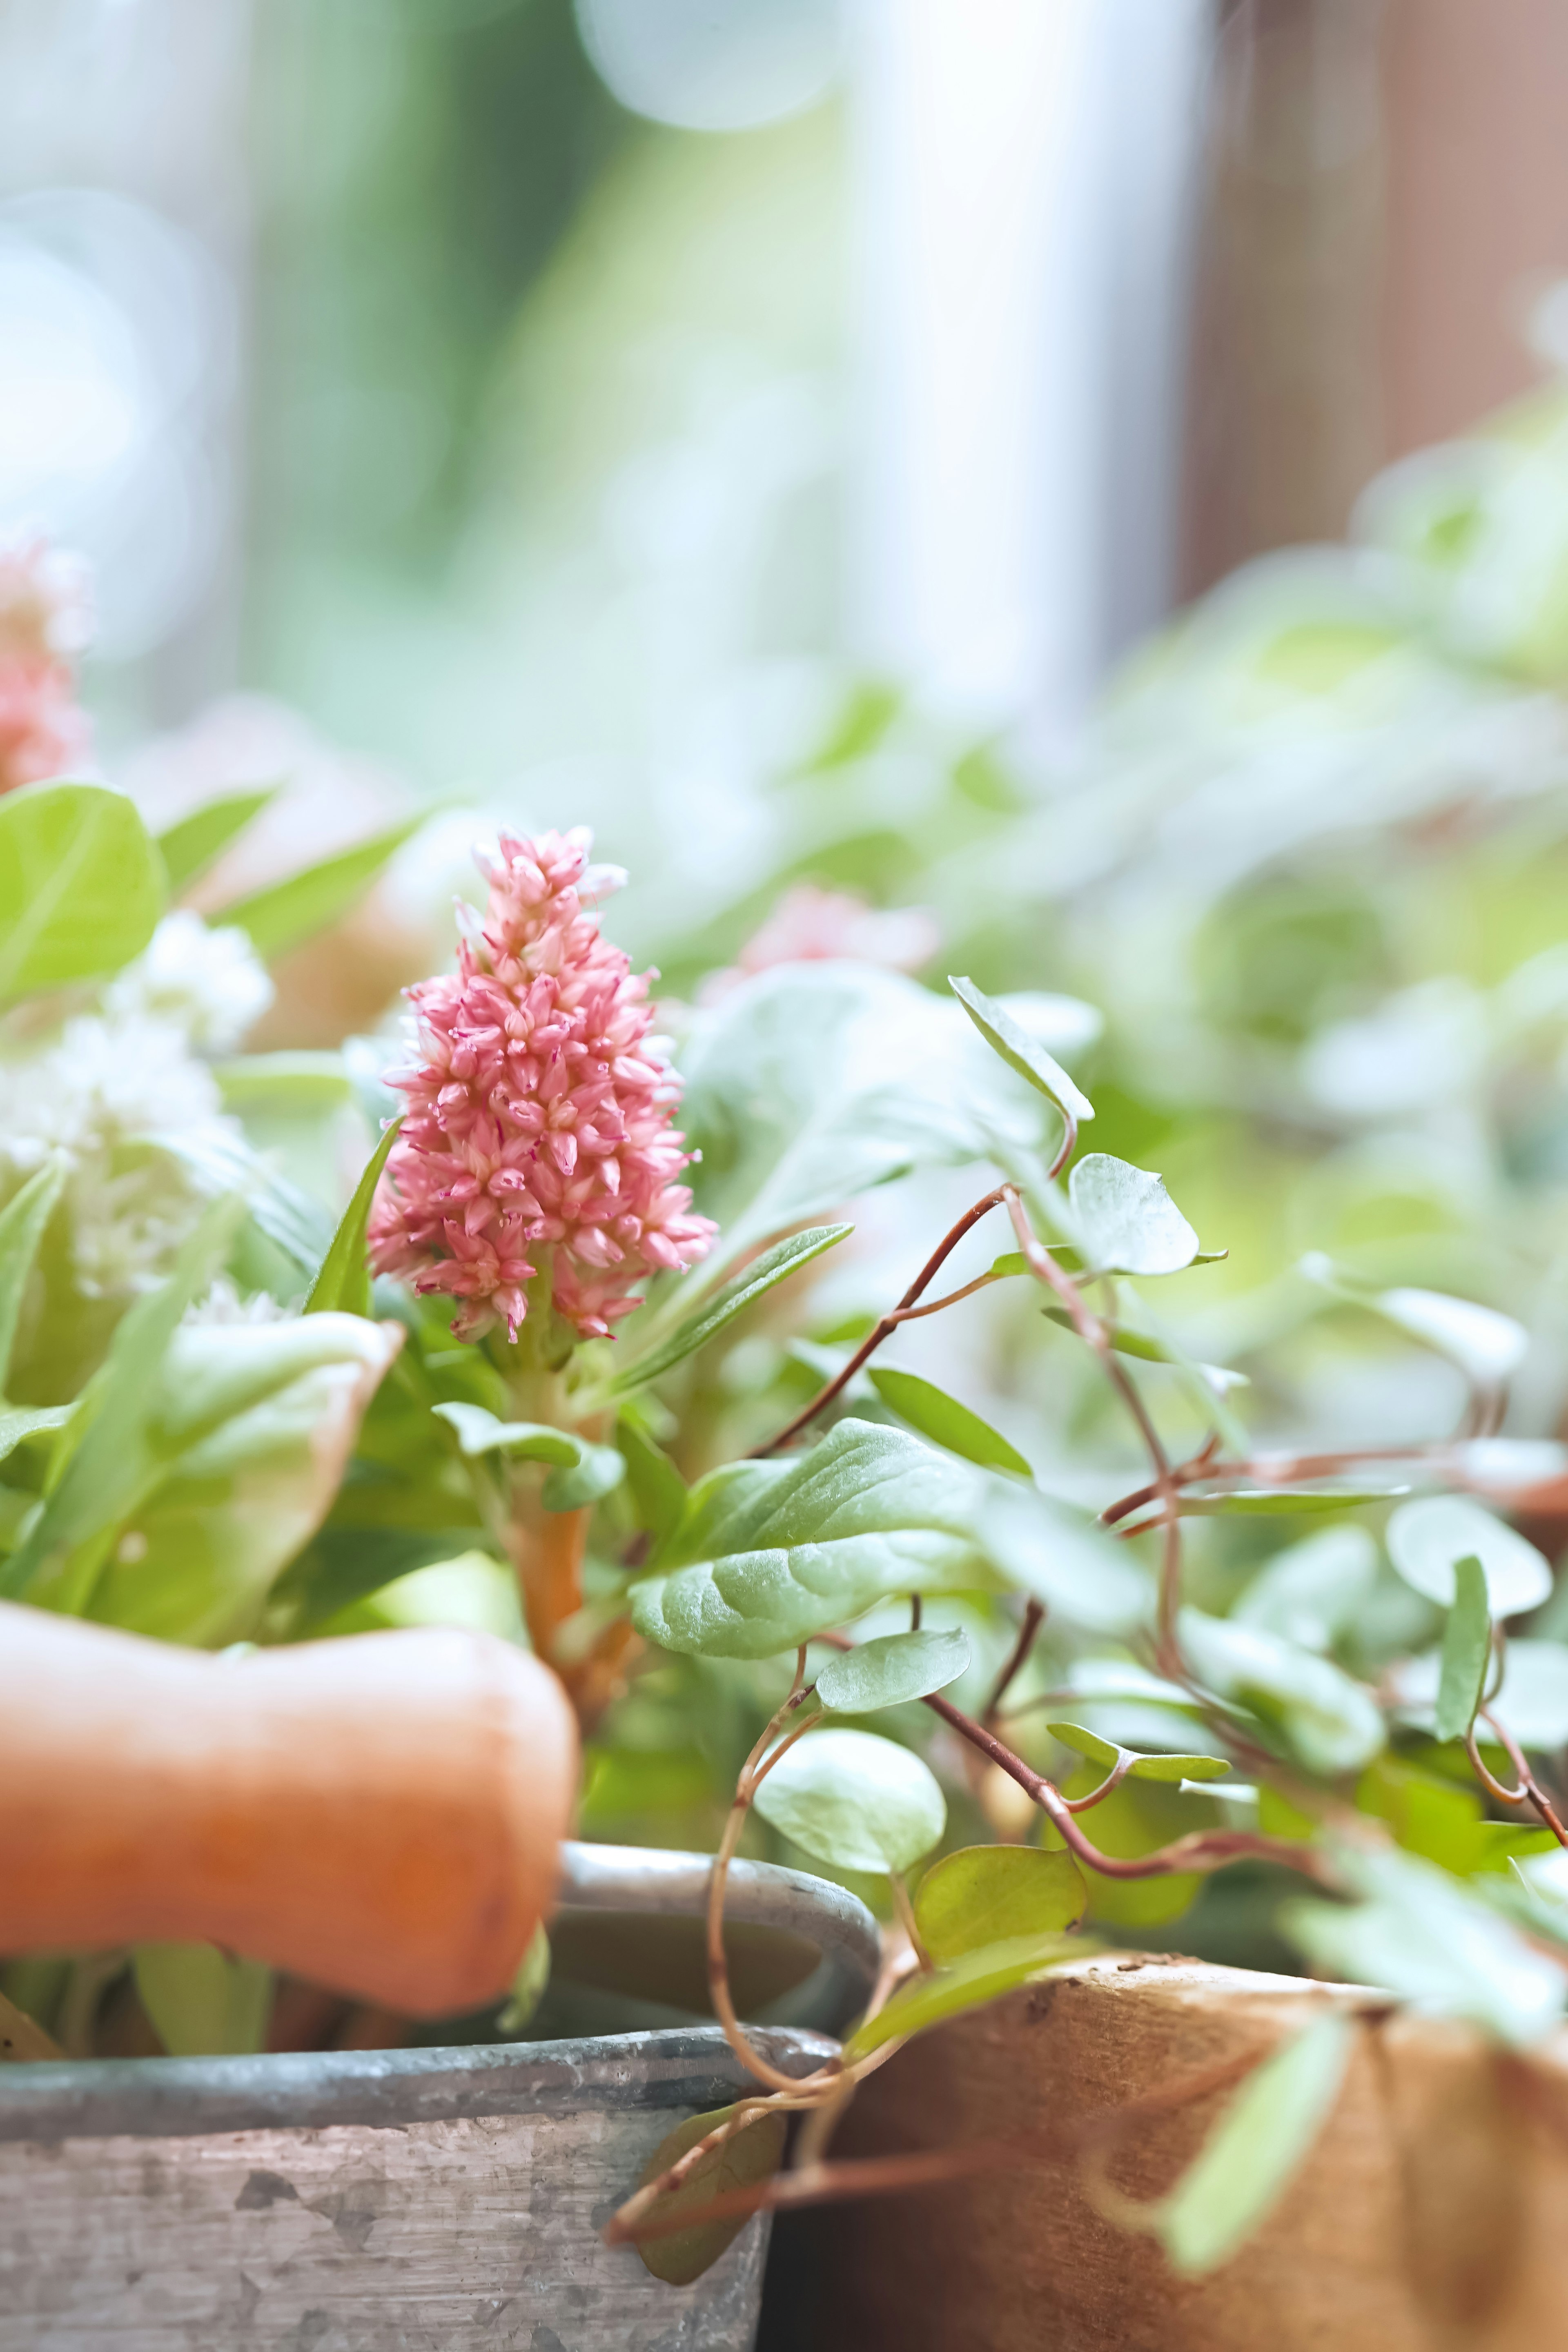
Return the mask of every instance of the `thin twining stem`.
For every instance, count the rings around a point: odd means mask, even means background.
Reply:
[[[1568,1849],[1568,1829],[1536,1780],[1516,1739],[1488,1706],[1479,1711],[1503,1746],[1519,1779],[1518,1791],[1509,1792],[1497,1783],[1480,1759],[1473,1724],[1467,1735],[1467,1745],[1474,1769],[1492,1795],[1500,1802],[1513,1804],[1529,1801],[1561,1845]]]
[[[1150,1457],[1156,1492],[1161,1499],[1164,1532],[1158,1605],[1156,1654],[1162,1672],[1173,1675],[1181,1672],[1181,1655],[1176,1635],[1176,1621],[1180,1601],[1182,1545],[1177,1490],[1164,1447],[1138,1389],[1119,1360],[1105,1325],[1085,1302],[1079,1286],[1064,1268],[1058,1265],[1036,1236],[1019,1192],[1011,1183],[1002,1188],[1011,1221],[1029,1270],[1062,1302],[1079,1336],[1094,1350],[1136,1425]]]
[[[839,1394],[875,1351],[898,1327],[899,1320],[920,1299],[954,1247],[987,1213],[1001,1202],[1006,1187],[998,1186],[970,1207],[950,1229],[892,1311],[881,1318],[842,1369],[784,1428],[765,1443],[752,1449],[749,1459],[766,1458],[799,1433]]]
[[[1026,1603],[1017,1639],[995,1682],[980,1719],[989,1727],[997,1719],[1001,1703],[1012,1683],[1027,1660],[1046,1614],[1044,1604],[1031,1597]]]

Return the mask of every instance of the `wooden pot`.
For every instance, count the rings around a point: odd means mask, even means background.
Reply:
[[[1177,1960],[1130,1957],[1092,1959],[911,2042],[860,2092],[835,2146],[847,2158],[996,2138],[1041,2147],[1044,2162],[924,2192],[844,2205],[792,2221],[776,2258],[813,2270],[809,2311],[799,2307],[794,2332],[816,2352],[1541,2352],[1568,2340],[1568,2036],[1527,2061],[1504,2055],[1467,2029],[1392,2012],[1376,1994]],[[1074,2142],[1098,2137],[1110,2180],[1127,2195],[1150,2200],[1171,2188],[1230,2093],[1215,2089],[1164,2112],[1138,2114],[1108,2135],[1083,2128],[1128,2101],[1268,2051],[1332,2001],[1356,2007],[1361,2027],[1335,2113],[1275,2213],[1226,2266],[1198,2281],[1176,2278],[1154,2240],[1107,2223],[1089,2202]]]

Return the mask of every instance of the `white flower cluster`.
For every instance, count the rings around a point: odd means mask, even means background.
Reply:
[[[162,1139],[191,1142],[237,1136],[237,1125],[224,1114],[217,1081],[201,1055],[231,1049],[271,1000],[271,983],[242,932],[207,929],[197,916],[182,910],[164,919],[145,953],[110,983],[97,1012],[75,1013],[51,1033],[10,1048],[0,1089],[0,1191],[7,1191],[57,1155],[68,1164],[66,1197],[75,1281],[90,1298],[126,1297],[156,1285],[200,1213],[202,1196]]]

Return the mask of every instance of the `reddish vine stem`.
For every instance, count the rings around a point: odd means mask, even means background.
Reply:
[[[1005,1693],[1027,1660],[1046,1612],[1044,1605],[1032,1597],[1026,1604],[1016,1643],[1001,1670],[980,1719],[988,1727],[994,1724]]]
[[[798,1434],[838,1395],[874,1352],[896,1328],[900,1317],[920,1299],[954,1247],[985,1214],[1001,1202],[1006,1188],[1000,1185],[971,1206],[950,1229],[890,1314],[883,1316],[844,1367],[784,1429],[769,1441],[752,1449],[749,1459],[765,1458]]]
[[[1473,1766],[1492,1794],[1501,1801],[1510,1803],[1529,1801],[1562,1847],[1568,1848],[1568,1829],[1535,1779],[1517,1741],[1488,1706],[1479,1711],[1503,1745],[1520,1781],[1519,1790],[1511,1794],[1499,1787],[1479,1757],[1473,1725],[1466,1738]]]

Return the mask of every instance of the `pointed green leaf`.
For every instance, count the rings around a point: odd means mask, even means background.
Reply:
[[[785,1238],[760,1255],[643,1357],[618,1370],[609,1384],[612,1394],[625,1395],[659,1377],[704,1345],[777,1285],[854,1232],[851,1223],[816,1226]]]
[[[157,846],[163,857],[171,892],[181,895],[276,796],[277,784],[230,793],[215,798],[157,836]]]
[[[921,1434],[955,1454],[984,1467],[998,1469],[1032,1480],[1032,1466],[1004,1436],[967,1407],[928,1381],[910,1372],[874,1366],[868,1376],[880,1399]]]
[[[1184,1782],[1226,1780],[1233,1769],[1227,1760],[1203,1754],[1138,1754],[1129,1767],[1125,1778],[1178,1785]],[[1046,1727],[1062,1744],[1110,1772],[1127,1750],[1079,1726],[1064,1722],[1052,1722]]]
[[[59,1196],[65,1180],[65,1162],[59,1159],[36,1171],[0,1213],[0,1395],[4,1394],[9,1373],[18,1320],[43,1234]]]
[[[688,1488],[674,1463],[631,1413],[624,1412],[616,1425],[616,1441],[626,1463],[626,1480],[641,1525],[657,1539],[668,1537],[678,1525],[687,1507]]]
[[[1137,1276],[1156,1276],[1182,1271],[1197,1259],[1198,1236],[1171,1199],[1160,1176],[1101,1152],[1088,1155],[1074,1167],[1068,1181],[1068,1200],[1079,1242],[1092,1265]]]
[[[896,1594],[951,1591],[986,1580],[973,1533],[984,1496],[980,1475],[895,1429],[846,1418],[815,1446],[784,1459],[724,1465],[693,1486],[684,1517],[629,1592],[633,1622],[646,1639],[677,1652],[744,1657],[768,1656],[860,1615],[877,1601]]]
[[[259,2052],[264,2043],[272,1992],[272,1972],[259,1963],[228,1958],[212,1944],[168,1942],[140,1945],[133,1954],[133,1977],[142,2004],[168,2053],[173,2056],[250,2055]]]
[[[949,985],[983,1037],[1005,1064],[1045,1096],[1066,1116],[1079,1124],[1094,1119],[1093,1106],[1068,1073],[1002,1005],[981,991],[966,977],[949,977]]]
[[[905,1980],[876,2016],[858,2026],[845,2043],[845,2060],[853,2065],[889,2041],[918,2033],[981,2006],[1046,1974],[1051,1968],[1092,1955],[1100,1947],[1079,1937],[1028,1935],[1003,1939],[968,1951],[951,1964]]]
[[[370,1315],[372,1292],[368,1255],[368,1224],[377,1186],[402,1122],[395,1118],[383,1133],[365,1167],[310,1288],[302,1311],[307,1314],[330,1311]]]
[[[126,794],[98,784],[61,781],[28,784],[0,797],[0,999],[111,975],[146,948],[164,908],[167,892],[162,861],[134,804]]]
[[[1338,2098],[1353,2041],[1353,2020],[1338,2009],[1329,2009],[1257,2068],[1236,2093],[1199,2154],[1158,2210],[1156,2229],[1173,2268],[1184,2277],[1199,2277],[1226,2262],[1267,2219],[1310,2153]]]
[[[1298,1487],[1282,1486],[1255,1488],[1231,1487],[1209,1495],[1183,1491],[1178,1506],[1181,1516],[1299,1516],[1341,1512],[1375,1503],[1384,1503],[1408,1491],[1407,1486]]]
[[[226,907],[212,917],[212,922],[237,927],[247,932],[258,954],[269,961],[341,919],[363,895],[395,851],[416,831],[425,819],[416,814],[377,835]]]
[[[830,1727],[808,1732],[783,1758],[759,1786],[752,1802],[758,1813],[804,1851],[836,1868],[878,1873],[903,1872],[941,1841],[947,1811],[941,1787],[928,1767],[907,1748],[868,1733]]]
[[[1456,1595],[1456,1563],[1468,1556],[1479,1559],[1486,1579],[1489,1613],[1498,1621],[1540,1605],[1552,1591],[1552,1571],[1542,1554],[1521,1536],[1469,1496],[1439,1494],[1405,1504],[1391,1516],[1384,1539],[1394,1566],[1405,1582],[1440,1606],[1452,1607]]]
[[[40,1408],[0,1407],[0,1461],[7,1459],[19,1444],[34,1435],[52,1433],[65,1426],[79,1408],[76,1404],[58,1407]]]
[[[822,1706],[837,1714],[862,1715],[921,1698],[958,1679],[968,1668],[971,1654],[968,1635],[961,1629],[943,1631],[924,1628],[866,1642],[851,1651],[834,1654],[817,1674],[816,1688]]]
[[[1003,1941],[1059,1935],[1078,1923],[1088,1903],[1087,1888],[1075,1859],[1067,1852],[1048,1852],[1037,1846],[986,1845],[963,1849],[940,1860],[922,1877],[914,1900],[915,1923],[929,1957],[940,1966]]]
[[[765,2111],[697,2161],[679,2185],[653,2203],[645,2219],[672,2220],[686,2210],[697,2211],[728,2191],[754,2187],[771,2178],[782,2165],[788,2126],[784,2115]],[[658,2279],[675,2287],[689,2285],[714,2263],[745,2226],[749,2217],[742,2213],[639,2242],[637,2248],[646,2268]],[[643,2169],[639,2185],[647,2186],[734,2112],[731,2106],[687,2118],[662,2140]],[[552,2331],[540,2330],[541,2341]]]
[[[1459,1559],[1455,1566],[1456,1598],[1445,1628],[1436,1717],[1436,1737],[1441,1742],[1462,1738],[1468,1732],[1482,1697],[1491,1647],[1491,1629],[1486,1577],[1480,1560],[1473,1555]]]

